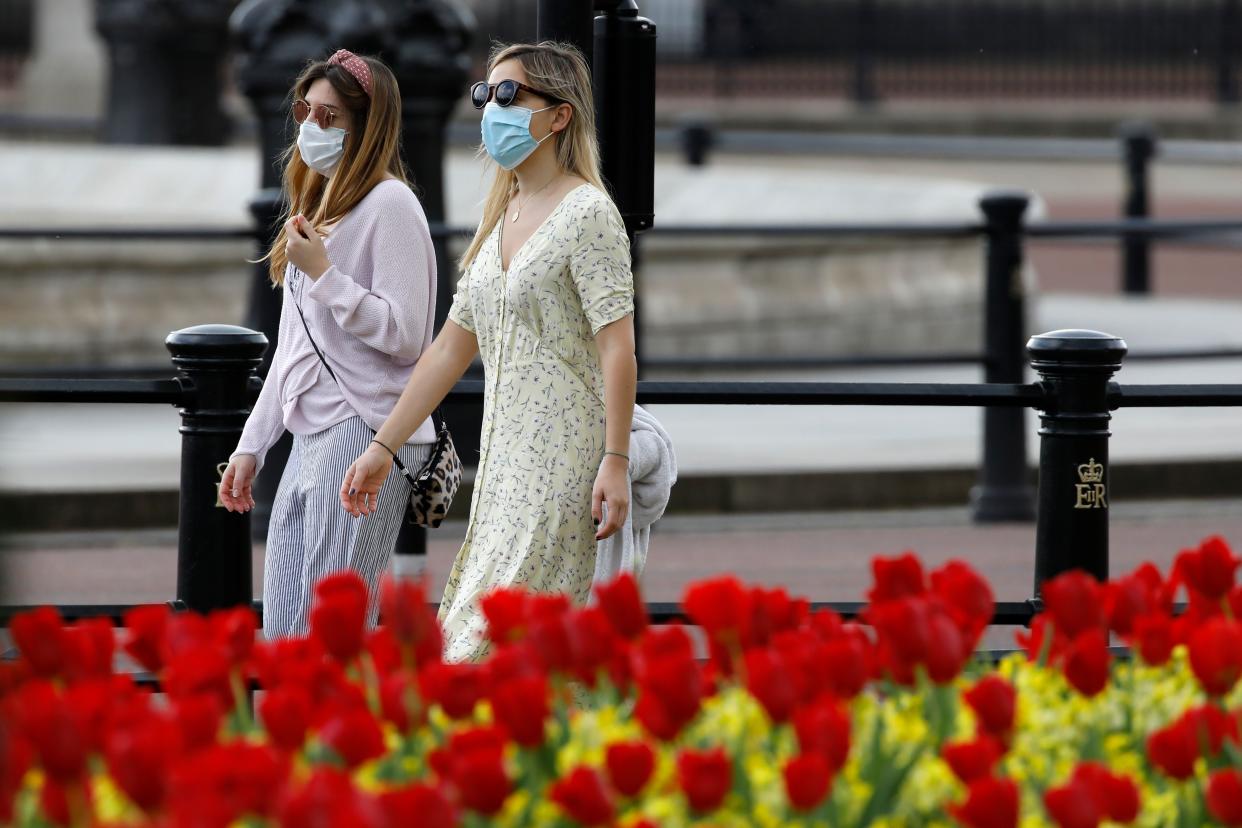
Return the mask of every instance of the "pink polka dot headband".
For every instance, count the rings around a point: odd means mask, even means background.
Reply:
[[[372,93],[372,78],[371,71],[366,62],[350,51],[345,49],[340,49],[327,61],[328,65],[339,65],[352,75],[369,98]]]

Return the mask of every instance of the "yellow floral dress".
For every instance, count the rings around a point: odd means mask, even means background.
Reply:
[[[514,255],[506,273],[501,264],[502,217],[459,282],[448,318],[477,337],[486,378],[479,460],[466,538],[450,574],[438,616],[445,632],[445,658],[452,661],[475,660],[484,655],[486,626],[478,600],[492,588],[519,584],[540,592],[564,592],[580,603],[589,596],[596,554],[590,499],[605,447],[604,385],[594,334],[634,311],[628,240],[619,213],[609,197],[588,183],[569,192]]]

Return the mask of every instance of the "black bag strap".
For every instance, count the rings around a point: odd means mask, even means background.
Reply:
[[[291,297],[298,312],[307,337],[321,362],[335,382],[340,386],[339,380],[319,347],[310,331],[309,326],[296,296],[291,293]],[[431,416],[433,426],[438,433],[447,428],[440,408],[438,405]],[[394,451],[392,452],[395,465],[407,479],[413,479],[406,467]],[[435,421],[439,418],[439,424]]]

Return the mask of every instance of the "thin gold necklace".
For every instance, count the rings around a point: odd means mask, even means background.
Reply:
[[[522,210],[529,202],[533,198],[549,186],[554,181],[559,177],[559,173],[552,176],[542,187],[532,193],[523,201],[519,201],[516,209],[510,223],[516,223],[520,216]]]

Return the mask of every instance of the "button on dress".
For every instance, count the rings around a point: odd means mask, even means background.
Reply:
[[[452,661],[476,660],[484,654],[486,625],[478,600],[492,588],[519,584],[540,592],[564,592],[580,604],[588,597],[595,565],[596,545],[590,498],[605,449],[604,383],[595,336],[602,328],[634,312],[634,295],[628,239],[617,209],[608,196],[588,183],[569,192],[512,257],[507,273],[501,260],[502,217],[459,282],[448,318],[476,335],[484,367],[485,390],[480,452],[466,537],[451,570],[438,616],[445,633],[445,658]]]

